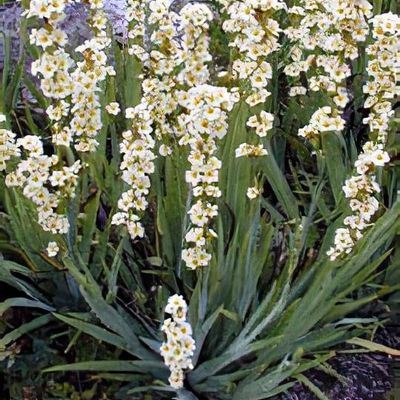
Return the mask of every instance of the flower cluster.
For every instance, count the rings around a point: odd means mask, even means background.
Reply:
[[[32,17],[36,17],[47,20],[49,24],[53,24],[61,21],[64,17],[64,11],[67,4],[70,3],[70,0],[60,0],[56,1],[44,0],[31,0],[29,5],[29,9],[24,12],[24,15],[28,18]]]
[[[267,150],[263,148],[262,144],[257,145],[253,145],[245,143],[243,143],[235,150],[235,154],[236,158],[243,157],[257,157],[261,156],[266,155],[268,154]]]
[[[123,140],[120,146],[123,159],[120,167],[123,172],[122,178],[128,185],[130,189],[123,193],[118,203],[119,212],[113,216],[112,223],[116,225],[125,225],[132,239],[144,236],[144,228],[140,220],[148,204],[146,199],[151,185],[150,176],[154,171],[154,150],[156,143],[155,139],[160,139],[174,131],[166,117],[176,109],[176,103],[171,92],[174,84],[171,74],[177,64],[177,56],[179,47],[176,41],[177,32],[175,22],[177,15],[168,11],[169,3],[165,0],[160,1],[150,0],[144,3],[137,0],[129,0],[128,4],[127,15],[129,26],[128,36],[129,40],[129,54],[140,60],[145,67],[144,76],[142,83],[142,98],[139,104],[126,110],[126,117],[132,121],[131,129],[123,133]],[[145,10],[149,11],[148,20],[153,32],[145,32]],[[146,36],[150,34],[150,48],[146,43]]]
[[[299,130],[298,135],[310,140],[317,138],[320,132],[339,131],[344,130],[344,121],[339,115],[333,116],[333,112],[332,108],[328,106],[325,106],[318,109],[312,116],[310,120],[309,124]]]
[[[22,189],[23,195],[37,206],[38,222],[44,230],[54,233],[66,233],[69,225],[66,215],[59,214],[63,199],[73,198],[78,178],[77,174],[81,167],[79,160],[70,167],[60,167],[58,157],[54,155],[50,157],[45,155],[41,139],[37,136],[29,135],[16,139],[16,135],[11,131],[0,128],[0,171],[4,171],[6,167],[6,162],[13,157],[19,157],[18,163],[14,169],[6,175],[5,183],[7,187],[17,187]],[[6,121],[5,115],[0,114],[0,124]],[[50,253],[54,253],[54,249]]]
[[[31,70],[34,76],[40,76],[40,84],[43,94],[52,101],[46,112],[51,121],[52,137],[53,144],[69,147],[76,136],[75,148],[80,151],[94,151],[97,144],[95,137],[101,126],[101,114],[99,97],[100,83],[107,75],[113,73],[113,67],[106,67],[107,56],[104,49],[112,42],[106,35],[106,21],[102,0],[89,0],[85,2],[89,8],[88,24],[92,29],[94,36],[75,49],[76,53],[82,55],[82,59],[76,63],[65,49],[67,42],[67,34],[60,28],[65,17],[66,6],[70,4],[72,0],[32,0],[24,15],[28,17],[38,17],[42,26],[31,30],[30,42],[41,49],[39,58],[32,63]],[[73,197],[78,177],[78,173],[82,166],[79,161],[69,166],[64,166],[62,160],[57,155],[49,156],[45,155],[42,142],[38,137],[29,135],[17,140],[17,146],[22,149],[25,157],[19,163],[16,169],[7,176],[6,185],[21,188],[24,195],[38,207],[38,221],[44,230],[54,234],[67,232],[69,225],[67,218],[63,213],[65,206],[64,200]],[[47,252],[54,255],[54,249]]]
[[[229,46],[234,48],[237,54],[232,66],[232,75],[239,83],[242,94],[247,104],[251,107],[264,103],[270,93],[267,88],[269,81],[272,77],[272,67],[265,59],[279,49],[280,45],[278,41],[281,30],[278,23],[273,17],[275,12],[287,8],[282,0],[246,0],[244,1],[234,1],[225,8],[229,17],[223,24],[224,31],[233,36]],[[273,116],[264,112],[258,117],[253,115],[248,122],[248,126],[254,128],[257,136],[264,137],[273,126]],[[257,155],[263,155],[263,151]]]
[[[179,41],[179,34],[180,26],[178,14],[169,10],[170,2],[167,0],[149,0],[149,7],[150,12],[149,16],[150,30],[149,32],[151,45],[148,46],[148,62],[143,63],[147,66],[147,73],[142,85],[143,92],[146,99],[146,107],[151,113],[154,123],[154,131],[155,135],[159,141],[163,141],[167,144],[176,130],[174,120],[171,116],[176,110],[177,106],[177,102],[175,98],[176,84],[176,71],[183,62],[181,47]]]
[[[247,122],[247,126],[248,126],[255,129],[256,134],[261,137],[265,137],[267,134],[267,132],[271,130],[273,126],[274,117],[272,114],[262,110],[258,116],[256,115],[251,116]]]
[[[17,139],[16,146],[20,149],[22,156],[15,170],[9,173],[6,177],[5,183],[9,187],[16,187],[21,188],[24,196],[29,199],[37,206],[38,218],[38,222],[45,231],[49,231],[54,234],[67,232],[69,225],[66,215],[59,214],[63,199],[69,199],[74,196],[75,189],[78,177],[77,175],[81,167],[80,160],[69,167],[60,167],[57,155],[49,156],[44,154],[42,141],[38,136],[28,135],[24,137]]]
[[[350,253],[356,241],[363,236],[362,231],[372,224],[372,219],[379,207],[378,201],[374,195],[380,192],[380,188],[376,181],[375,172],[377,167],[382,167],[390,161],[389,154],[384,150],[390,119],[394,114],[391,101],[400,91],[396,85],[400,62],[399,42],[400,36],[400,17],[390,13],[375,16],[372,20],[374,42],[366,48],[369,59],[367,68],[369,79],[362,89],[368,96],[365,102],[365,108],[371,109],[368,117],[364,119],[364,123],[369,125],[371,140],[365,143],[361,152],[355,164],[357,174],[346,180],[343,190],[346,198],[350,198],[350,207],[353,214],[345,218],[344,223],[346,227],[337,230],[334,241],[334,246],[327,252],[332,261],[343,254]]]
[[[107,26],[107,18],[103,8],[103,0],[88,0],[90,11],[87,23],[93,29],[94,37],[86,41],[74,50],[82,55],[82,61],[78,62],[75,70],[71,75],[74,83],[74,87],[71,98],[72,110],[71,108],[72,117],[70,125],[62,130],[61,134],[56,143],[61,144],[71,141],[73,137],[76,137],[75,147],[78,151],[85,152],[91,152],[96,150],[98,143],[96,138],[102,127],[101,110],[99,95],[101,83],[106,79],[107,75],[116,75],[112,66],[107,66],[107,48],[111,45],[111,40],[107,36],[106,30]]]
[[[96,137],[102,126],[100,104],[98,93],[102,82],[108,74],[112,75],[115,73],[112,67],[106,67],[107,57],[105,50],[112,43],[106,34],[107,17],[103,9],[104,5],[102,0],[90,0],[86,2],[90,9],[87,21],[94,34],[92,38],[87,40],[75,49],[76,53],[82,54],[82,60],[75,63],[65,49],[67,41],[67,36],[60,27],[65,15],[65,7],[72,1],[68,0],[53,1],[44,0],[30,1],[30,6],[26,13],[29,17],[34,16],[43,19],[43,27],[36,29],[32,29],[30,37],[31,43],[41,47],[43,51],[38,59],[32,63],[31,69],[34,76],[40,75],[41,79],[40,85],[44,95],[54,101],[46,110],[48,117],[52,120],[53,138],[54,144],[69,147],[75,137],[77,138],[75,145],[76,149],[83,152],[95,150],[98,144]],[[72,116],[70,123],[66,126],[61,120],[71,114]]]
[[[125,224],[132,239],[144,236],[144,229],[140,221],[140,216],[147,207],[148,204],[146,199],[151,185],[149,175],[154,172],[154,161],[155,156],[152,150],[154,148],[155,142],[151,135],[153,121],[149,112],[144,103],[140,103],[137,107],[126,109],[126,117],[132,120],[132,129],[127,131],[123,132],[123,140],[120,146],[123,156],[123,160],[120,167],[123,172],[122,178],[129,186],[129,190],[123,193],[118,202],[118,207],[120,211],[113,216],[112,223],[116,225]]]
[[[6,170],[6,162],[12,158],[10,157],[19,156],[20,152],[16,145],[15,140],[16,135],[12,132],[6,129],[0,128],[0,172]],[[0,124],[5,123],[6,119],[5,115],[0,114]]]
[[[147,67],[146,76],[142,83],[142,98],[139,104],[126,110],[126,117],[133,122],[130,130],[123,132],[123,140],[120,147],[123,160],[120,166],[123,181],[128,184],[129,189],[123,193],[118,202],[119,212],[113,216],[112,223],[116,225],[125,225],[132,239],[144,236],[144,228],[140,221],[142,215],[148,204],[146,197],[151,185],[150,176],[154,171],[154,153],[155,141],[152,135],[154,131],[154,117],[163,116],[163,112],[157,113],[158,107],[165,104],[160,98],[160,94],[167,90],[169,85],[158,80],[158,73],[163,74],[163,66],[168,72],[172,71],[163,53],[145,48],[145,10],[149,10],[148,22],[152,24],[164,24],[166,41],[166,46],[173,45],[168,39],[172,28],[172,37],[175,31],[173,24],[168,18],[168,5],[166,1],[157,2],[153,1],[142,2],[137,0],[128,0],[127,19],[129,23],[128,32],[128,53],[139,60]],[[161,46],[163,38],[161,34],[158,42],[156,37],[151,38],[155,46]],[[162,32],[156,28],[156,32]]]
[[[209,78],[207,63],[210,59],[208,51],[208,39],[205,33],[212,15],[205,5],[189,4],[184,7],[179,15],[169,9],[169,1],[165,0],[160,1],[150,0],[145,3],[149,12],[147,19],[148,23],[145,30],[143,2],[130,0],[128,4],[129,36],[129,53],[139,59],[144,65],[142,88],[142,98],[140,104],[127,110],[127,117],[132,119],[132,129],[123,134],[124,139],[120,149],[124,156],[121,166],[124,180],[131,188],[123,194],[118,204],[120,211],[113,217],[113,223],[126,225],[132,238],[144,236],[144,229],[140,222],[141,215],[147,206],[146,196],[149,192],[150,184],[150,176],[154,170],[154,164],[156,140],[161,143],[159,148],[160,154],[165,156],[171,153],[170,143],[174,136],[184,135],[182,122],[178,123],[172,114],[176,112],[178,104],[176,89],[177,84],[189,86],[198,85]],[[227,128],[224,120],[218,125],[220,130]],[[179,74],[174,73],[179,68]]]
[[[208,265],[212,255],[206,252],[210,239],[216,235],[208,226],[210,222],[217,214],[217,205],[210,204],[210,199],[221,197],[221,192],[218,186],[219,171],[222,162],[215,156],[217,149],[217,139],[221,139],[227,134],[227,114],[232,108],[237,99],[235,95],[231,93],[224,87],[218,87],[207,85],[200,85],[190,89],[186,92],[178,93],[178,104],[185,109],[186,113],[180,115],[179,119],[186,134],[180,138],[180,145],[189,144],[190,148],[188,159],[191,166],[190,170],[186,171],[186,182],[190,184],[195,198],[198,199],[188,212],[192,226],[185,237],[187,243],[194,245],[183,250],[182,257],[188,267],[192,269]]]
[[[369,61],[367,67],[367,71],[370,79],[365,85],[362,91],[368,95],[364,106],[370,110],[370,115],[362,121],[368,125],[373,136],[376,137],[377,142],[385,144],[389,126],[389,122],[394,113],[391,102],[394,98],[400,94],[398,83],[399,79],[400,57],[399,43],[400,37],[400,17],[392,13],[383,14],[375,16],[372,21],[373,27],[372,33],[375,42],[369,46],[366,51],[369,57]]]
[[[193,369],[192,358],[195,347],[195,342],[192,336],[192,329],[190,324],[186,322],[187,314],[187,304],[181,295],[173,295],[168,299],[168,303],[165,309],[166,313],[173,317],[165,320],[161,329],[165,333],[167,341],[162,344],[160,350],[161,354],[164,359],[165,363],[170,369],[171,373],[169,379],[170,385],[174,388],[178,389],[183,387],[184,375],[184,370]]]
[[[74,89],[74,83],[71,74],[71,69],[76,65],[70,56],[65,50],[65,46],[67,42],[67,36],[64,31],[59,27],[65,16],[65,9],[70,0],[51,1],[45,0],[32,0],[29,5],[29,9],[24,12],[27,17],[36,17],[40,19],[43,26],[38,29],[32,29],[30,36],[30,42],[42,49],[41,53],[38,59],[31,63],[31,71],[34,76],[39,76],[41,90],[44,96],[50,99],[52,103],[46,110],[49,117],[54,123],[52,126],[53,134],[53,139],[56,144],[61,144],[69,146],[70,139],[60,132],[60,120],[64,117],[68,116],[70,109],[69,97],[72,93]],[[60,135],[64,139],[60,141]]]
[[[329,96],[330,118],[334,123],[330,124],[327,118],[325,122],[334,130],[339,131],[344,128],[344,122],[339,121],[343,109],[350,99],[346,85],[346,80],[351,74],[351,70],[347,62],[358,57],[358,43],[365,41],[369,31],[367,22],[371,14],[372,6],[365,0],[341,0],[329,1],[314,0],[300,2],[301,6],[291,7],[287,12],[292,23],[284,32],[293,44],[290,54],[292,62],[286,66],[284,71],[294,85],[289,94],[293,96],[306,94],[307,89],[300,84],[300,74],[307,73],[308,81],[308,89],[315,92],[322,91]],[[312,123],[304,128],[298,133],[305,137],[317,137],[318,133],[327,129],[318,130],[319,124]],[[325,114],[325,110],[321,109],[316,112],[316,116]]]
[[[210,41],[208,33],[209,23],[213,18],[212,12],[205,4],[192,4],[190,3],[183,7],[179,15],[180,29],[182,33],[182,38],[180,41],[181,54],[183,67],[178,76],[177,81],[182,84],[186,84],[190,86],[200,85],[206,83],[209,78],[209,72],[207,63],[211,60],[211,55],[208,50]]]
[[[301,72],[307,72],[310,67],[314,68],[309,85],[316,90],[320,89],[324,90],[331,89],[335,90],[350,72],[345,60],[355,60],[358,56],[358,43],[365,41],[369,33],[368,20],[372,14],[372,5],[366,0],[338,0],[327,2],[320,0],[301,0],[299,6],[294,6],[288,9],[290,26],[285,29],[285,34],[293,44],[290,55],[292,62],[285,67],[285,73],[291,77],[299,77]]]
[[[143,46],[145,31],[144,20],[145,22],[145,7],[143,7],[143,2],[136,0],[127,0],[126,18],[128,23],[128,51],[131,56],[135,56],[138,59],[143,62],[149,58],[148,54],[145,50]]]
[[[81,43],[92,36],[92,32],[86,23],[87,15],[87,2],[79,0],[68,1],[64,16],[60,22],[59,27],[68,35],[68,45],[76,47],[77,43]],[[104,0],[104,10],[107,14],[115,38],[119,41],[125,43],[127,39],[127,28],[128,22],[126,17],[127,11],[127,0]],[[5,32],[8,36],[12,36],[14,48],[12,50],[13,56],[13,60],[18,60],[19,35],[18,28],[20,24],[21,12],[21,6],[19,1],[15,3],[7,2],[7,7],[0,12],[0,32]],[[46,1],[45,3],[53,11],[60,8],[57,1]],[[45,2],[37,2],[34,11],[32,11],[31,16],[36,16],[40,10],[39,4],[42,6]],[[2,61],[0,59],[0,66]]]

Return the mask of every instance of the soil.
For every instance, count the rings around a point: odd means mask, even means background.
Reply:
[[[311,382],[321,390],[329,400],[384,400],[389,399],[388,395],[400,382],[396,385],[396,365],[400,360],[385,354],[379,353],[340,353],[329,362],[330,366],[340,375],[344,378],[343,382],[319,370],[312,370],[305,374]],[[287,393],[281,396],[279,400],[318,400],[318,397],[311,392],[305,385],[298,383]],[[380,332],[375,341],[379,342],[393,348],[400,348],[400,331],[397,327]]]

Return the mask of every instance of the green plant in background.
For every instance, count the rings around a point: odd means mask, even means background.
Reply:
[[[101,395],[124,398],[235,399],[267,399],[286,391],[297,381],[305,383],[321,400],[327,397],[303,375],[308,369],[325,365],[342,344],[397,354],[395,350],[373,344],[374,331],[384,323],[379,315],[361,316],[357,310],[384,297],[395,306],[400,282],[397,272],[399,218],[396,114],[388,126],[385,151],[392,157],[389,165],[372,170],[381,189],[380,205],[371,225],[355,242],[350,254],[331,260],[327,254],[350,209],[341,187],[351,175],[362,146],[368,139],[368,131],[362,120],[365,116],[363,86],[368,77],[364,40],[359,41],[361,56],[352,62],[333,52],[352,73],[337,84],[350,92],[346,107],[335,106],[331,91],[320,90],[296,97],[289,95],[290,87],[305,87],[322,73],[314,64],[296,78],[284,74],[296,44],[274,28],[301,25],[301,14],[292,13],[289,21],[284,5],[264,7],[248,1],[265,31],[251,33],[255,42],[264,34],[273,51],[254,57],[266,78],[264,88],[251,73],[244,79],[233,67],[250,61],[240,45],[227,47],[228,41],[235,41],[236,33],[228,29],[235,16],[219,2],[206,5],[189,5],[174,12],[159,2],[130,2],[129,41],[122,44],[116,40],[103,41],[103,34],[112,37],[100,2],[89,1],[88,22],[95,38],[78,49],[69,49],[62,35],[46,47],[40,43],[59,30],[63,10],[49,10],[52,20],[35,6],[42,2],[24,1],[24,7],[31,12],[21,23],[21,38],[25,50],[17,64],[11,65],[10,41],[5,36],[0,106],[4,131],[16,133],[16,143],[10,135],[3,145],[19,145],[20,153],[6,158],[6,170],[1,172],[0,281],[11,290],[0,305],[5,324],[0,349],[5,369],[13,370],[32,385],[61,373],[85,372],[88,383],[79,391],[74,384],[48,384],[45,391],[48,398],[91,399]],[[194,368],[175,369],[178,381],[167,383],[171,372],[159,350],[165,338],[165,308],[172,295],[181,294],[188,304],[187,319],[196,348],[188,356]],[[44,219],[39,216],[44,207],[41,198],[30,198],[32,179],[15,186],[9,182],[17,169],[39,162],[39,156],[47,162],[54,154],[55,160],[42,174],[47,195],[55,202]],[[58,97],[57,87],[48,87],[42,70],[37,83],[24,68],[27,56],[44,61],[66,59],[64,97]],[[329,104],[346,123],[345,129],[323,132],[307,141],[297,131],[311,123],[314,112]],[[37,352],[43,355],[40,363],[18,355],[18,345],[29,334]],[[200,226],[192,207],[199,199],[218,210],[215,216],[201,215]],[[205,108],[211,104],[209,112],[220,112],[209,134],[203,124]],[[374,2],[374,14],[395,12],[396,2]],[[199,182],[197,155],[209,168]],[[23,309],[27,314],[15,325],[12,310]],[[203,262],[204,267],[189,269],[186,260]],[[33,27],[45,36],[28,39]],[[317,2],[326,19],[333,12]],[[304,56],[325,54],[319,47]],[[198,227],[193,245],[187,235]],[[49,215],[57,221],[53,230],[48,226]],[[77,90],[86,78],[89,90]],[[287,6],[302,6],[304,2],[287,2]],[[116,382],[100,389],[99,382]],[[34,362],[39,366],[31,373],[27,371]],[[399,26],[391,33],[398,41]],[[32,96],[28,100],[22,93],[28,89]],[[66,184],[55,181],[62,173]],[[62,358],[55,349],[61,347],[65,354]],[[253,130],[249,117],[256,117]],[[269,154],[256,157],[258,150]]]

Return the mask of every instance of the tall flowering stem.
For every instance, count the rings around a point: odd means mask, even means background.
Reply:
[[[64,166],[62,160],[56,155],[49,156],[45,154],[43,142],[39,136],[27,135],[16,140],[15,146],[12,147],[14,155],[21,155],[20,159],[14,170],[8,173],[5,182],[8,187],[15,187],[20,189],[23,195],[37,206],[38,222],[44,230],[56,234],[62,234],[68,232],[69,224],[66,214],[65,201],[73,197],[82,163],[78,161],[69,166]],[[68,137],[60,141],[60,136],[62,129],[61,120],[69,114],[71,105],[70,97],[74,90],[74,83],[71,71],[75,64],[65,49],[67,42],[67,36],[60,27],[61,23],[65,16],[65,7],[73,1],[67,0],[52,1],[44,0],[32,0],[24,14],[27,18],[36,17],[41,23],[40,29],[31,29],[30,42],[41,49],[41,53],[38,59],[32,63],[31,69],[34,76],[39,76],[41,89],[45,97],[49,99],[51,103],[46,111],[52,122],[53,143],[69,145]]]
[[[179,47],[176,39],[177,35],[176,14],[169,11],[169,5],[166,0],[160,1],[151,0],[146,2],[131,0],[128,2],[129,38],[129,54],[136,57],[143,63],[142,97],[139,104],[126,110],[126,117],[132,121],[131,129],[123,133],[123,141],[120,146],[123,159],[121,164],[122,178],[128,185],[130,189],[123,193],[118,203],[119,212],[114,215],[112,222],[116,225],[125,225],[132,239],[144,236],[144,228],[140,220],[148,206],[147,197],[151,186],[150,175],[156,170],[154,165],[156,141],[163,140],[165,136],[169,136],[174,130],[167,117],[175,111],[177,103],[170,90],[175,86],[172,72],[180,62]],[[161,151],[166,155],[170,151],[168,147],[164,146]]]
[[[38,136],[28,135],[21,138],[17,139],[16,144],[21,157],[16,169],[7,175],[5,182],[8,187],[15,187],[20,189],[25,197],[30,200],[37,206],[38,218],[38,222],[44,230],[56,234],[62,234],[67,233],[69,226],[68,218],[64,215],[65,205],[64,201],[74,197],[78,177],[78,173],[81,167],[80,161],[75,162],[72,166],[66,167],[61,165],[56,155],[49,156],[44,153],[43,144],[41,140]]]
[[[254,107],[265,102],[270,93],[267,88],[272,76],[272,65],[265,60],[282,46],[278,41],[281,30],[278,22],[274,17],[275,13],[286,8],[285,2],[279,0],[247,0],[234,2],[219,1],[223,4],[227,3],[226,8],[229,17],[223,24],[223,30],[231,36],[230,46],[234,51],[234,59],[231,74],[240,87],[240,93],[250,107]],[[274,118],[272,114],[263,111],[257,115],[252,115],[248,121],[247,125],[255,130],[256,135],[262,138],[272,129]],[[254,156],[259,156],[267,154],[266,150],[261,149],[257,146],[242,144],[237,153],[237,157],[245,155],[250,152]],[[248,151],[242,151],[246,147]]]
[[[87,0],[89,8],[89,16],[87,21],[93,32],[94,36],[75,49],[76,52],[81,54],[83,60],[77,63],[77,67],[72,74],[74,84],[74,88],[71,98],[72,110],[71,108],[72,118],[69,127],[65,128],[63,132],[65,136],[70,138],[75,137],[75,149],[81,152],[94,152],[99,144],[96,138],[102,128],[101,113],[101,107],[99,93],[101,90],[101,84],[107,77],[107,75],[116,75],[112,66],[107,66],[107,49],[111,43],[111,39],[107,37],[107,19],[104,7],[103,0]]]
[[[190,170],[186,171],[186,180],[191,186],[195,201],[188,213],[190,218],[191,226],[185,237],[186,243],[191,246],[182,251],[182,258],[190,269],[194,269],[208,265],[212,255],[208,250],[212,238],[216,236],[215,232],[210,228],[210,222],[218,213],[218,206],[212,200],[221,196],[221,191],[218,186],[219,169],[221,168],[221,162],[215,155],[218,148],[217,141],[223,138],[227,132],[227,114],[232,108],[237,98],[229,92],[226,88],[207,85],[199,85],[179,94],[178,99],[179,104],[188,112],[181,117],[181,122],[186,133],[180,140],[180,144],[189,144],[190,150],[188,159],[191,166]]]
[[[188,212],[190,225],[185,233],[185,247],[182,251],[182,259],[191,270],[208,265],[211,259],[211,254],[209,250],[212,240],[216,235],[211,228],[211,221],[218,215],[218,208],[214,200],[222,195],[218,185],[218,177],[221,163],[215,155],[218,147],[217,140],[223,138],[227,131],[227,112],[232,108],[232,100],[231,96],[226,88],[219,88],[206,84],[210,76],[208,65],[211,59],[209,51],[209,41],[208,28],[213,16],[209,8],[201,4],[188,4],[180,11],[180,31],[182,35],[181,45],[182,53],[182,68],[177,78],[178,84],[182,87],[190,87],[190,90],[181,90],[176,92],[177,100],[182,109],[177,119],[178,133],[181,137],[179,141],[179,145],[189,145],[190,149],[188,158],[191,168],[186,173],[185,178],[193,194],[194,202]]]
[[[60,28],[62,22],[65,17],[65,7],[69,4],[80,2],[76,0],[49,1],[45,0],[31,0],[29,8],[25,14],[29,17],[35,16],[42,20],[43,26],[39,29],[33,29],[30,36],[31,43],[41,47],[43,51],[38,59],[32,65],[32,73],[41,77],[40,83],[43,94],[53,101],[46,111],[48,116],[52,121],[53,141],[55,145],[69,147],[76,137],[75,149],[82,152],[95,151],[98,144],[96,137],[102,127],[99,95],[101,82],[105,80],[108,74],[113,75],[114,71],[112,67],[107,67],[107,56],[105,51],[111,42],[106,33],[107,21],[102,0],[87,0],[89,11],[88,24],[91,28],[94,36],[75,49],[76,53],[81,54],[81,61],[75,62],[65,50],[67,42],[67,36]],[[66,125],[63,120],[70,116],[70,122]]]
[[[209,79],[210,75],[208,65],[212,58],[209,49],[210,39],[208,34],[209,24],[213,18],[212,12],[206,5],[200,4],[192,4],[190,3],[183,7],[179,15],[180,25],[180,31],[182,38],[180,41],[181,55],[183,67],[178,75],[177,80],[179,84],[191,87],[198,85],[205,84]]]
[[[41,52],[39,58],[32,63],[31,68],[32,75],[39,77],[41,90],[44,96],[48,98],[51,102],[46,111],[48,116],[52,122],[52,126],[53,142],[57,145],[62,145],[69,146],[71,141],[70,133],[62,127],[61,120],[69,115],[71,106],[70,97],[74,90],[74,83],[71,71],[76,64],[65,49],[67,42],[67,36],[60,27],[62,22],[65,17],[65,7],[73,2],[70,0],[61,0],[57,2],[51,2],[47,0],[32,0],[24,14],[27,18],[34,17],[40,21],[42,26],[38,29],[31,29],[30,42],[40,48]]]
[[[345,0],[333,1],[309,0],[301,1],[299,6],[295,6],[288,9],[289,20],[291,24],[284,32],[292,44],[290,55],[291,61],[284,69],[293,86],[290,90],[289,95],[293,96],[306,94],[307,89],[300,84],[300,74],[307,73],[309,90],[316,92],[322,92],[328,95],[329,103],[316,111],[308,125],[299,130],[299,135],[313,141],[319,142],[319,133],[330,131],[343,131],[345,124],[341,116],[344,108],[350,99],[345,80],[352,74],[349,62],[358,58],[358,43],[364,42],[368,34],[368,19],[372,14],[372,7],[367,0]]]
[[[132,238],[144,237],[144,228],[140,221],[142,215],[148,204],[146,198],[150,189],[150,175],[154,172],[155,147],[160,143],[159,152],[163,157],[172,153],[171,144],[179,137],[181,146],[191,143],[186,132],[189,116],[176,111],[179,105],[185,109],[189,105],[182,99],[189,98],[191,94],[183,89],[190,87],[194,89],[208,80],[209,74],[207,63],[212,59],[208,49],[209,39],[207,33],[208,23],[212,18],[212,14],[206,5],[188,4],[178,14],[170,10],[168,1],[147,1],[145,9],[142,2],[130,1],[128,14],[130,23],[129,42],[129,53],[136,56],[143,64],[142,100],[138,105],[127,110],[127,117],[132,119],[132,128],[123,134],[124,139],[121,148],[124,157],[121,166],[124,180],[131,188],[123,194],[118,204],[120,210],[113,218],[113,223],[126,225]],[[221,132],[226,130],[226,121],[222,118],[222,122],[212,124]],[[207,142],[210,148],[216,144]],[[214,165],[213,169],[220,167]]]
[[[392,106],[392,100],[399,94],[398,77],[400,66],[400,52],[399,48],[400,32],[400,17],[394,14],[389,13],[375,16],[372,20],[372,27],[373,43],[367,47],[369,58],[367,69],[368,79],[362,90],[368,95],[364,105],[370,111],[369,116],[362,121],[370,127],[370,140],[364,144],[362,151],[355,162],[356,174],[347,180],[343,188],[345,195],[350,201],[351,215],[344,219],[345,228],[339,228],[335,233],[334,246],[329,249],[328,254],[332,260],[351,252],[357,240],[361,238],[365,229],[373,224],[372,220],[379,207],[379,203],[375,196],[380,190],[375,174],[378,167],[382,167],[390,161],[389,155],[384,149],[389,128],[389,122],[394,113]]]

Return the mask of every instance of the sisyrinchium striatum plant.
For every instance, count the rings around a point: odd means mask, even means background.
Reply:
[[[10,370],[20,356],[16,347],[23,336],[29,336],[48,353],[62,335],[67,356],[45,359],[42,373],[55,378],[64,371],[88,372],[91,383],[85,398],[94,398],[98,380],[119,382],[117,398],[136,399],[235,400],[275,398],[299,381],[305,383],[321,400],[327,397],[302,374],[309,369],[322,366],[344,345],[399,354],[395,350],[373,343],[373,335],[386,320],[380,312],[360,313],[365,306],[397,295],[400,283],[397,273],[400,230],[398,104],[400,68],[400,20],[396,1],[338,0],[223,0],[204,2],[172,2],[168,0],[125,0],[114,7],[103,0],[21,0],[19,60],[14,62],[11,37],[4,31],[0,115],[0,281],[7,290],[0,307],[5,323],[0,348],[4,368]],[[76,44],[65,18],[77,7],[82,11],[85,36]],[[18,308],[27,314],[17,327],[7,315]]]

